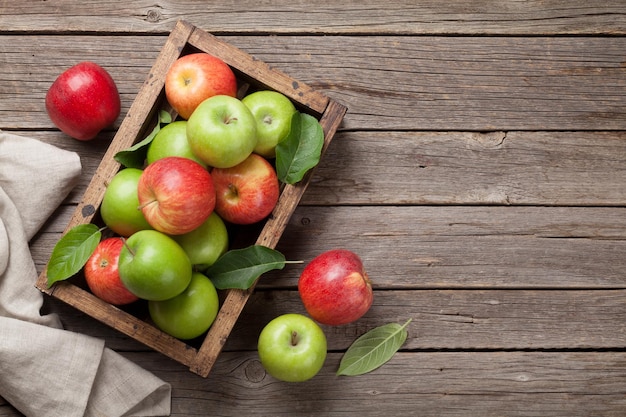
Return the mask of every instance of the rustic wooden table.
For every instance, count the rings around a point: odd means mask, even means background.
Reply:
[[[538,1],[320,1],[242,1],[235,4],[199,1],[72,2],[59,0],[43,2],[0,2],[0,129],[34,137],[80,154],[84,170],[82,181],[32,242],[32,255],[41,271],[118,125],[88,144],[75,141],[57,131],[46,116],[43,97],[57,74],[78,61],[93,60],[108,69],[118,84],[125,114],[176,20],[183,18],[319,90],[349,107],[344,122],[278,246],[289,259],[309,260],[329,248],[344,247],[360,253],[375,284],[375,303],[366,316],[352,325],[325,328],[331,352],[320,374],[305,384],[282,384],[264,373],[256,355],[256,338],[263,325],[282,312],[303,312],[296,289],[299,267],[268,274],[260,282],[208,379],[201,378],[177,363],[57,301],[46,298],[46,311],[58,311],[68,329],[106,339],[106,344],[173,385],[172,416],[215,415],[507,416],[621,416],[626,414],[626,26],[626,2]],[[412,319],[406,344],[390,362],[370,374],[357,377],[334,376],[343,351],[358,336],[375,326]],[[0,398],[0,416],[21,415]]]

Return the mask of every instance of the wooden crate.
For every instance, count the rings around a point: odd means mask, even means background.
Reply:
[[[319,120],[324,132],[325,140],[322,155],[331,141],[347,110],[344,106],[283,73],[271,68],[266,64],[184,21],[179,21],[171,33],[103,158],[84,195],[75,210],[65,232],[77,225],[94,221],[108,183],[121,167],[113,158],[116,153],[143,139],[155,126],[158,112],[167,107],[164,91],[164,79],[169,68],[179,57],[187,53],[203,51],[218,57],[231,66],[241,84],[249,84],[252,88],[277,90],[290,98],[300,111],[313,115]],[[124,309],[113,306],[97,298],[82,286],[77,285],[70,280],[58,282],[48,289],[45,269],[38,278],[35,286],[43,292],[73,306],[79,310],[165,355],[189,367],[192,372],[207,378],[231,331],[254,288],[246,290],[229,290],[225,292],[217,318],[202,341],[194,346],[166,334],[147,321]],[[265,222],[255,243],[275,248],[289,220],[307,187],[312,174],[313,169],[297,184],[283,186],[278,204]]]

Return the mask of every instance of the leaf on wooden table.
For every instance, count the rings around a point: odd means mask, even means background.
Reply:
[[[86,224],[78,225],[69,230],[57,243],[53,249],[47,269],[47,280],[49,288],[54,283],[69,278],[77,273],[85,264],[91,255],[95,250],[101,238],[101,231],[95,224]]]
[[[276,269],[282,269],[285,265],[286,261],[283,254],[273,249],[260,245],[253,245],[246,248],[230,250],[223,255],[212,265],[205,272],[217,289],[225,289],[229,288],[244,289],[250,288],[254,283],[263,273]]]
[[[392,358],[400,347],[404,344],[408,335],[406,328],[411,321],[410,319],[402,325],[395,323],[391,323],[372,329],[358,338],[347,350],[341,360],[337,375],[355,376],[367,373],[381,366]]]
[[[321,125],[317,119],[312,116],[305,113],[295,112],[292,118],[291,129],[289,135],[276,146],[276,168],[279,180],[284,183],[290,184],[294,184],[301,180],[308,171],[319,163],[324,142],[324,134]]]

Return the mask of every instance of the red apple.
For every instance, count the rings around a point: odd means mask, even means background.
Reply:
[[[223,60],[206,53],[200,52],[182,56],[174,62],[166,74],[165,85],[166,98],[169,103],[183,119],[188,119],[199,104],[206,99],[216,95],[227,95],[235,98],[237,94],[237,80],[232,70]]]
[[[87,284],[92,293],[99,298],[111,304],[118,305],[123,305],[131,303],[138,300],[138,297],[131,293],[123,284],[120,278],[118,268],[118,262],[120,253],[124,244],[123,238],[117,237],[113,237],[102,240],[88,260],[84,268],[84,273]]]
[[[305,267],[299,279],[298,286],[299,293],[306,310],[312,318],[320,323],[328,325],[340,325],[350,323],[362,317],[371,307],[373,300],[373,292],[371,282],[358,255],[348,250],[342,249],[333,249],[320,254]]]
[[[215,212],[224,220],[231,223],[244,225],[258,222],[270,214],[278,202],[280,190],[279,183],[275,169],[266,159],[256,154],[251,154],[242,162],[230,168],[214,168],[211,173],[215,187],[216,201]]]
[[[201,225],[214,210],[216,199],[215,191],[210,173],[198,163],[188,158],[173,156],[157,160],[145,168],[139,180],[137,188],[139,205],[147,221],[154,229],[170,235],[178,235],[190,232]]]
[[[120,98],[116,84],[108,72],[98,65],[92,62],[82,62],[63,72],[51,85],[46,95],[45,103],[47,112],[52,122],[62,131],[75,139],[84,141],[93,139],[104,128],[114,123],[120,113]]]

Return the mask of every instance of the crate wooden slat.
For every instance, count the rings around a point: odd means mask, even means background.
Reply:
[[[65,233],[77,225],[91,222],[96,214],[103,198],[108,182],[120,170],[120,164],[113,158],[116,153],[127,148],[144,137],[156,125],[156,113],[167,106],[164,91],[165,76],[170,66],[183,54],[196,50],[207,52],[220,58],[232,67],[239,79],[256,87],[276,90],[291,98],[299,109],[318,118],[324,132],[323,155],[342,121],[347,108],[319,92],[258,60],[244,52],[185,21],[177,22],[151,69],[84,194],[65,229]],[[247,290],[227,290],[216,319],[199,348],[192,346],[165,333],[149,323],[124,310],[102,301],[89,292],[69,281],[58,282],[48,289],[46,268],[36,281],[36,287],[43,292],[66,303],[155,350],[187,366],[193,372],[204,377],[208,376],[254,287]],[[310,181],[313,169],[297,184],[284,186],[278,204],[263,226],[255,243],[275,248]]]

